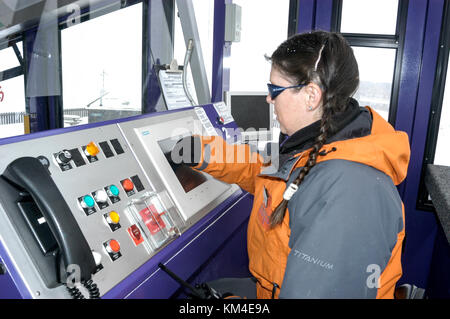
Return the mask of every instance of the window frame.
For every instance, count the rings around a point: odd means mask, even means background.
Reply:
[[[435,156],[441,116],[443,104],[443,100],[445,91],[446,76],[448,75],[450,59],[450,5],[449,1],[445,1],[442,21],[438,55],[437,59],[435,76],[432,94],[430,113],[427,132],[426,141],[422,166],[417,199],[416,208],[421,210],[430,211],[435,211],[434,206],[432,202],[429,198],[429,193],[425,184],[425,177],[428,164],[433,164]],[[450,87],[446,89],[450,90]]]
[[[396,54],[394,68],[388,121],[391,125],[395,126],[398,104],[399,91],[402,61],[406,28],[408,0],[399,0],[398,4],[396,30],[395,35],[374,34],[352,33],[341,33],[351,46],[374,48],[396,49]],[[331,30],[335,32],[340,32],[341,21],[342,17],[342,10],[343,0],[333,0],[333,10],[331,26]]]

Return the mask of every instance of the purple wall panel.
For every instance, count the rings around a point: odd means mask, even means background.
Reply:
[[[298,15],[297,32],[302,33],[309,32],[314,29],[315,25],[316,0],[300,0],[298,6]]]

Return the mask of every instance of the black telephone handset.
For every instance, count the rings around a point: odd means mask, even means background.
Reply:
[[[92,285],[91,275],[95,272],[96,266],[92,252],[83,234],[70,209],[49,173],[47,169],[37,158],[31,157],[23,157],[15,160],[8,165],[3,174],[3,178],[14,185],[18,190],[24,194],[29,194],[32,200],[42,214],[58,246],[59,262],[63,264],[56,265],[54,270],[58,271],[58,267],[62,268],[64,273],[69,265],[77,265],[80,270],[80,279],[82,283],[88,283]],[[63,273],[59,278],[60,283],[64,283],[65,277]]]

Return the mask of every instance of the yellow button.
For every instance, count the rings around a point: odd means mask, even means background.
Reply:
[[[119,223],[120,219],[120,217],[118,213],[114,211],[111,211],[109,214],[108,222],[115,224]]]
[[[90,142],[86,147],[86,152],[91,156],[96,156],[100,151],[98,147],[96,146],[94,142]]]

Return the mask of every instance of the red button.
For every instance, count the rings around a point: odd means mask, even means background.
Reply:
[[[126,192],[128,192],[132,190],[133,190],[134,186],[133,182],[129,179],[124,179],[126,180],[121,181],[123,187]]]
[[[108,242],[107,249],[109,252],[116,253],[120,251],[120,244],[115,240],[113,239]]]
[[[143,238],[141,232],[137,226],[135,225],[133,225],[127,229],[136,246],[143,242]]]

